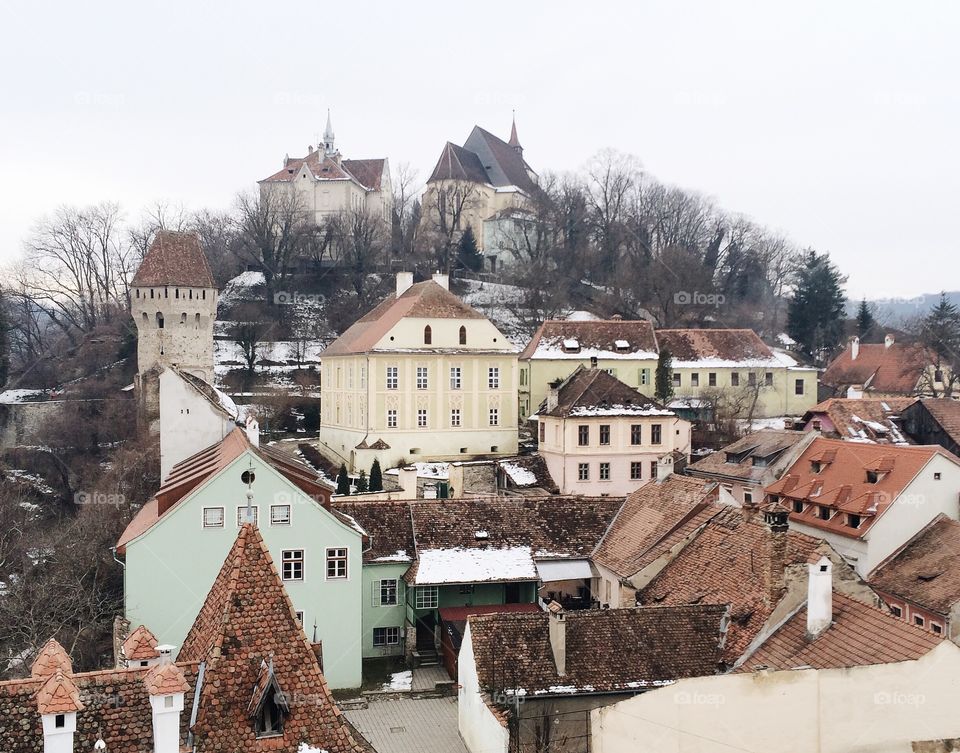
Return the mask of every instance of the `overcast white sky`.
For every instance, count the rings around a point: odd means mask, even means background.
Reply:
[[[298,155],[323,130],[326,108],[331,107],[339,146],[347,157],[389,157],[392,164],[411,162],[425,179],[446,140],[462,143],[475,122],[506,138],[514,107],[526,158],[537,171],[575,169],[604,146],[636,154],[659,179],[693,188],[831,255],[850,279],[851,297],[905,296],[960,287],[956,218],[960,189],[960,43],[960,4],[945,2],[689,2],[570,3],[332,2],[58,2],[3,0],[0,17],[0,262],[13,259],[33,221],[58,205],[119,200],[131,215],[156,199],[197,207],[227,207],[235,193],[278,169],[284,154]]]

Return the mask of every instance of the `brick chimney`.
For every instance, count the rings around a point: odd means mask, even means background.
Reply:
[[[413,285],[413,272],[398,272],[396,276],[396,297],[400,297],[403,293]]]
[[[769,530],[769,546],[768,555],[764,560],[763,574],[764,598],[768,607],[772,608],[780,601],[785,589],[785,570],[787,565],[788,547],[788,512],[778,505],[772,505],[764,511],[764,520]]]
[[[548,607],[549,639],[556,667],[557,674],[562,677],[566,675],[566,628],[565,613],[561,605],[555,601],[551,601]]]
[[[807,625],[806,638],[813,641],[832,625],[832,562],[824,555],[817,563],[808,565]]]
[[[855,360],[858,358],[860,347],[860,342],[859,337],[855,336],[850,340],[851,350],[851,360]]]

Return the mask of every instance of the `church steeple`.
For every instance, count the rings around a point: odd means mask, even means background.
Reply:
[[[328,107],[326,127],[323,136],[323,147],[326,155],[331,156],[335,153],[335,137],[331,121],[330,111]]]
[[[510,138],[508,144],[512,147],[522,156],[523,148],[520,143],[517,135],[517,131],[515,119],[515,112],[514,110]]]

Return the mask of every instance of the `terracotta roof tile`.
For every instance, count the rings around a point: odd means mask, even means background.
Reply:
[[[628,496],[593,555],[595,561],[621,577],[629,578],[691,534],[721,511],[708,502],[715,497],[715,484],[672,474],[662,483],[648,483]]]
[[[172,695],[178,693],[186,693],[190,688],[183,670],[175,664],[169,663],[154,666],[145,674],[144,681],[150,696],[163,695]]]
[[[845,348],[828,366],[821,378],[821,384],[840,389],[851,385],[863,386],[875,392],[908,395],[914,392],[924,369],[935,360],[921,345],[895,342],[891,345],[860,343],[857,358],[852,358],[852,345]]]
[[[31,677],[38,679],[47,678],[59,671],[63,671],[67,675],[72,674],[72,662],[65,650],[55,639],[49,638],[41,648],[31,667]]]
[[[909,601],[916,605],[946,617],[960,600],[960,570],[955,566],[960,559],[960,523],[941,514],[871,573],[868,580],[871,587],[883,593]]]
[[[960,401],[942,398],[936,399],[925,398],[919,401],[922,406],[950,438],[956,446],[960,446]]]
[[[342,501],[338,498],[334,503],[332,509],[348,515],[352,518],[368,533],[369,539],[363,553],[363,563],[390,562],[412,562],[415,555],[411,517],[408,502],[400,501]]]
[[[779,497],[787,507],[794,501],[802,501],[806,506],[803,512],[790,511],[790,519],[815,528],[854,538],[862,538],[869,530],[874,520],[883,514],[935,455],[952,456],[938,446],[899,446],[849,442],[818,437],[805,450],[782,478],[765,489],[766,494]],[[861,516],[860,527],[850,527],[844,515],[831,514],[829,521],[821,519],[818,512],[820,507]],[[867,470],[890,469],[874,482],[868,481]]]
[[[751,482],[776,479],[775,472],[782,472],[791,455],[791,450],[801,444],[812,441],[813,437],[809,433],[787,430],[764,429],[750,434],[687,466],[686,472],[698,476],[733,478]]]
[[[901,412],[914,402],[916,398],[897,398],[890,397],[861,399],[832,398],[822,402],[810,409],[803,417],[803,422],[807,426],[822,416],[826,416],[836,435],[842,439],[883,443],[906,444],[910,443],[899,427],[897,420]],[[826,433],[829,429],[821,423],[822,431]]]
[[[341,164],[356,180],[360,184],[367,189],[377,191],[381,190],[381,185],[385,168],[386,160],[382,159],[356,159],[350,160],[344,159]]]
[[[294,753],[302,741],[333,753],[369,751],[366,742],[350,727],[335,704],[312,647],[301,628],[275,566],[258,530],[250,524],[243,525],[180,651],[179,659],[207,662],[195,729],[198,750],[257,751],[257,742],[249,714],[250,696],[265,660],[272,661],[276,680],[286,697],[307,698],[310,702],[291,704],[283,726],[282,742],[274,743],[270,749]]]
[[[645,320],[618,320],[592,320],[586,321],[548,320],[541,325],[520,355],[520,359],[542,359],[560,358],[584,360],[592,356],[600,358],[656,358],[658,347],[652,323]],[[576,348],[564,347],[565,342],[571,345],[576,341]]]
[[[770,362],[772,366],[777,363],[774,354],[752,329],[656,329],[657,341],[661,350],[669,350],[675,365],[681,365],[685,362],[711,361],[748,362]]]
[[[52,714],[61,714],[79,711],[83,708],[78,689],[71,679],[69,675],[65,675],[63,671],[58,669],[55,674],[49,676],[37,693],[37,708],[39,713],[43,715]]]
[[[537,416],[569,417],[599,415],[610,416],[645,415],[671,417],[677,414],[618,379],[603,369],[580,366],[558,387],[558,405],[549,411],[543,403],[537,411]]]
[[[133,661],[141,661],[159,658],[159,653],[157,650],[158,641],[151,631],[149,631],[145,626],[141,625],[131,632],[124,642],[122,648],[124,657],[128,660]]]
[[[216,288],[216,284],[208,262],[201,246],[199,236],[192,232],[178,232],[159,230],[130,284],[135,287],[172,286],[207,288]]]
[[[524,613],[498,614],[469,617],[469,625],[480,684],[487,692],[524,691],[529,695],[548,693],[567,695],[576,692],[612,692],[642,688],[682,678],[715,674],[720,668],[726,605],[696,605],[628,609],[572,611],[565,614],[566,673],[562,676],[557,673],[549,636],[549,620],[554,619],[549,613],[529,614]]]
[[[938,645],[942,638],[897,618],[879,609],[834,592],[833,597],[833,624],[812,641],[807,638],[806,625],[806,608],[801,608],[765,641],[742,665],[741,671],[747,671],[762,666],[776,670],[786,670],[801,667],[811,667],[817,669],[838,668],[916,660]]]

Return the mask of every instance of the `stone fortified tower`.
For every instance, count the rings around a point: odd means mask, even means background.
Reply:
[[[132,282],[131,291],[131,313],[138,329],[138,372],[136,385],[141,413],[152,433],[156,433],[159,414],[159,374],[165,366],[175,366],[212,384],[214,379],[213,330],[217,306],[217,287],[197,234],[161,230],[157,233]]]

